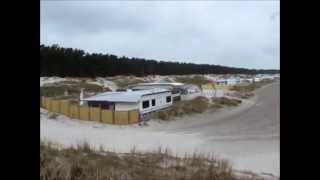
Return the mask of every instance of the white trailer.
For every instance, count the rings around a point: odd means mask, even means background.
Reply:
[[[160,89],[154,88],[156,89],[141,90],[133,91],[111,92],[107,92],[83,99],[82,101],[89,106],[98,107],[115,111],[124,111],[139,110],[141,115],[155,111],[157,111],[161,109],[166,108],[172,105],[172,94],[170,90],[164,89]]]

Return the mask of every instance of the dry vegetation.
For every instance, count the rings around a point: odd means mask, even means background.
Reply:
[[[41,87],[40,88],[40,96],[53,97],[59,97],[64,96],[64,92],[66,91],[68,92],[68,96],[73,97],[79,97],[80,92],[82,88],[84,88],[86,92],[90,92],[97,93],[105,91],[110,91],[110,89],[99,85],[86,82],[86,80],[83,80],[79,81],[67,81],[56,83],[55,83]]]
[[[156,152],[152,153],[138,153],[133,149],[130,153],[122,154],[104,151],[101,147],[99,151],[94,151],[86,144],[73,148],[62,149],[58,150],[47,143],[41,143],[40,148],[40,180],[119,180],[191,180],[195,179],[206,180],[225,180],[248,179],[258,179],[258,175],[253,175],[249,178],[240,178],[237,174],[237,178],[233,173],[233,170],[226,160],[222,160],[207,156],[195,154],[190,157],[180,158],[170,155],[169,151],[164,151],[160,149]]]
[[[231,91],[235,91],[233,95],[234,96],[245,99],[252,97],[254,95],[254,91],[259,88],[267,84],[269,84],[273,82],[272,80],[261,80],[263,81],[251,83],[247,85],[236,85],[231,87],[230,89]]]
[[[212,98],[212,100],[215,105],[228,106],[235,106],[239,105],[242,101],[237,99],[234,99],[223,97],[219,98]]]
[[[114,77],[109,77],[108,80],[110,80],[114,82],[120,89],[124,89],[128,87],[129,85],[133,85],[134,84],[146,82],[143,78],[141,78],[133,76],[116,76]]]
[[[60,115],[59,114],[51,112],[50,112],[48,116],[49,119],[58,119],[56,118]]]
[[[176,117],[183,117],[181,116],[197,113],[201,113],[209,110],[212,111],[222,108],[226,106],[236,106],[242,102],[239,100],[222,97],[223,98],[212,98],[212,99],[211,103],[208,98],[202,97],[198,97],[192,100],[175,102],[170,108],[156,113],[156,117],[162,120],[168,120],[173,119]]]
[[[241,85],[236,85],[231,87],[230,90],[235,91],[242,93],[246,93],[251,92],[255,90],[260,87],[259,84],[255,83],[251,83],[248,85],[243,86]]]
[[[167,77],[162,80],[165,82],[175,82],[175,81]]]
[[[175,78],[177,82],[185,83],[186,84],[191,84],[198,85],[199,87],[203,84],[210,83],[210,80],[206,79],[204,76],[198,75],[194,75],[196,76],[183,76],[177,77]]]

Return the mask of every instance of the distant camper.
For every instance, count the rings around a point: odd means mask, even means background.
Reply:
[[[243,83],[252,83],[253,82],[253,78],[243,78],[243,80],[242,78],[240,82]]]
[[[191,100],[199,96],[201,96],[201,88],[200,90],[199,86],[191,84],[187,84],[180,87],[181,96],[181,100]]]
[[[261,80],[262,79],[258,77],[254,77],[256,78],[253,78],[253,82],[260,82]]]
[[[172,90],[176,88],[180,87],[184,85],[183,83],[178,83],[166,82],[164,83],[140,83],[129,86],[130,89],[136,90],[147,89],[160,88]]]
[[[221,89],[217,89],[215,83],[209,83],[201,85],[202,95],[203,96],[208,97],[206,98],[219,97],[223,97],[224,95],[224,90]]]
[[[238,83],[240,83],[240,78],[230,78],[226,79],[219,79],[215,81],[216,85],[221,86],[230,86],[234,85]]]
[[[133,85],[130,86],[130,88],[134,91],[142,89],[146,89],[161,88],[169,90],[172,92],[172,96],[173,102],[183,100],[189,100],[201,95],[201,90],[197,85],[180,83],[176,82],[166,82],[162,83],[140,83]]]
[[[107,92],[103,93],[87,98],[82,99],[82,103],[87,105],[91,107],[101,107],[102,109],[106,109],[114,111],[124,111],[139,110],[140,114],[141,115],[152,112],[157,111],[161,109],[166,108],[172,105],[172,92],[166,89],[154,88],[156,89],[141,90],[131,91],[111,92]]]

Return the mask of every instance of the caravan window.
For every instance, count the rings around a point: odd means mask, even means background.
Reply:
[[[142,105],[143,109],[147,108],[151,105],[149,105],[149,101],[147,100],[145,101],[143,101]]]
[[[156,104],[156,100],[154,99],[152,99],[152,106],[155,106]]]
[[[168,103],[171,102],[171,96],[167,96],[166,99],[167,104]]]

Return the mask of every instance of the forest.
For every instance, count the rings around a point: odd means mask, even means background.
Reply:
[[[40,76],[79,77],[100,77],[122,75],[133,75],[137,76],[156,75],[175,75],[198,74],[270,74],[279,73],[280,70],[269,69],[253,69],[239,68],[207,64],[199,64],[168,61],[159,61],[150,59],[138,58],[119,57],[111,54],[89,53],[79,49],[69,48],[65,48],[55,45],[48,46],[42,44],[40,47]]]

